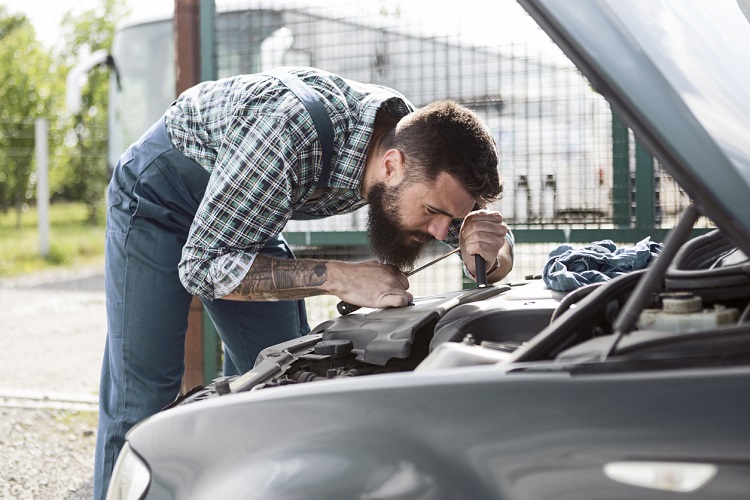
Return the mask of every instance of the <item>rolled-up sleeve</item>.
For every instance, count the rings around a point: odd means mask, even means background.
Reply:
[[[180,279],[188,292],[213,300],[231,293],[241,282],[252,265],[259,251],[269,239],[279,234],[292,214],[292,206],[299,186],[295,166],[304,150],[314,138],[300,131],[305,128],[302,123],[278,113],[257,114],[239,111],[230,125],[218,150],[217,159],[204,196],[192,224],[179,266]]]

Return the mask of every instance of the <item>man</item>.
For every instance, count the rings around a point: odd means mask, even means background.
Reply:
[[[435,238],[460,245],[467,273],[475,274],[475,253],[489,263],[488,280],[504,278],[512,266],[512,239],[498,212],[478,209],[501,195],[496,148],[488,130],[471,111],[446,100],[416,111],[402,95],[388,88],[358,83],[312,68],[286,68],[271,74],[247,75],[201,84],[185,92],[170,107],[163,118],[121,156],[109,187],[106,256],[108,334],[102,370],[95,470],[95,497],[104,498],[112,469],[128,428],[172,402],[179,390],[183,372],[184,342],[191,296],[199,296],[225,345],[225,375],[249,371],[260,349],[309,332],[301,298],[330,293],[355,306],[400,307],[410,304],[409,282],[401,270],[412,266],[424,245]],[[288,220],[321,217],[352,211],[369,203],[368,229],[373,250],[382,261],[350,262],[305,259],[295,260],[280,234]]]

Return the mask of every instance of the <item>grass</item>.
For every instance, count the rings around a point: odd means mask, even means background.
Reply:
[[[14,209],[0,214],[0,278],[59,268],[64,268],[89,265],[101,262],[103,258],[105,227],[103,215],[94,225],[88,221],[88,211],[83,203],[57,203],[50,206],[50,231],[49,236],[50,250],[47,256],[41,255],[39,245],[38,220],[37,211],[34,207],[23,210],[21,214],[20,227],[17,227],[17,215]]]
[[[72,410],[68,411],[65,410],[57,412],[54,417],[56,422],[69,428],[85,427],[88,428],[95,429],[97,425],[98,412],[94,411],[86,411]]]

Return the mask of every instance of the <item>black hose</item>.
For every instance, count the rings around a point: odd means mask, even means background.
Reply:
[[[568,310],[571,306],[587,296],[605,282],[599,282],[597,283],[592,283],[576,289],[565,295],[553,312],[549,323],[551,323],[563,313]]]

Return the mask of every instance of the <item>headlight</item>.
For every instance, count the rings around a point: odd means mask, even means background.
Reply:
[[[144,498],[150,484],[151,476],[149,469],[141,458],[132,450],[126,441],[117,459],[107,493],[107,500],[139,500]]]

